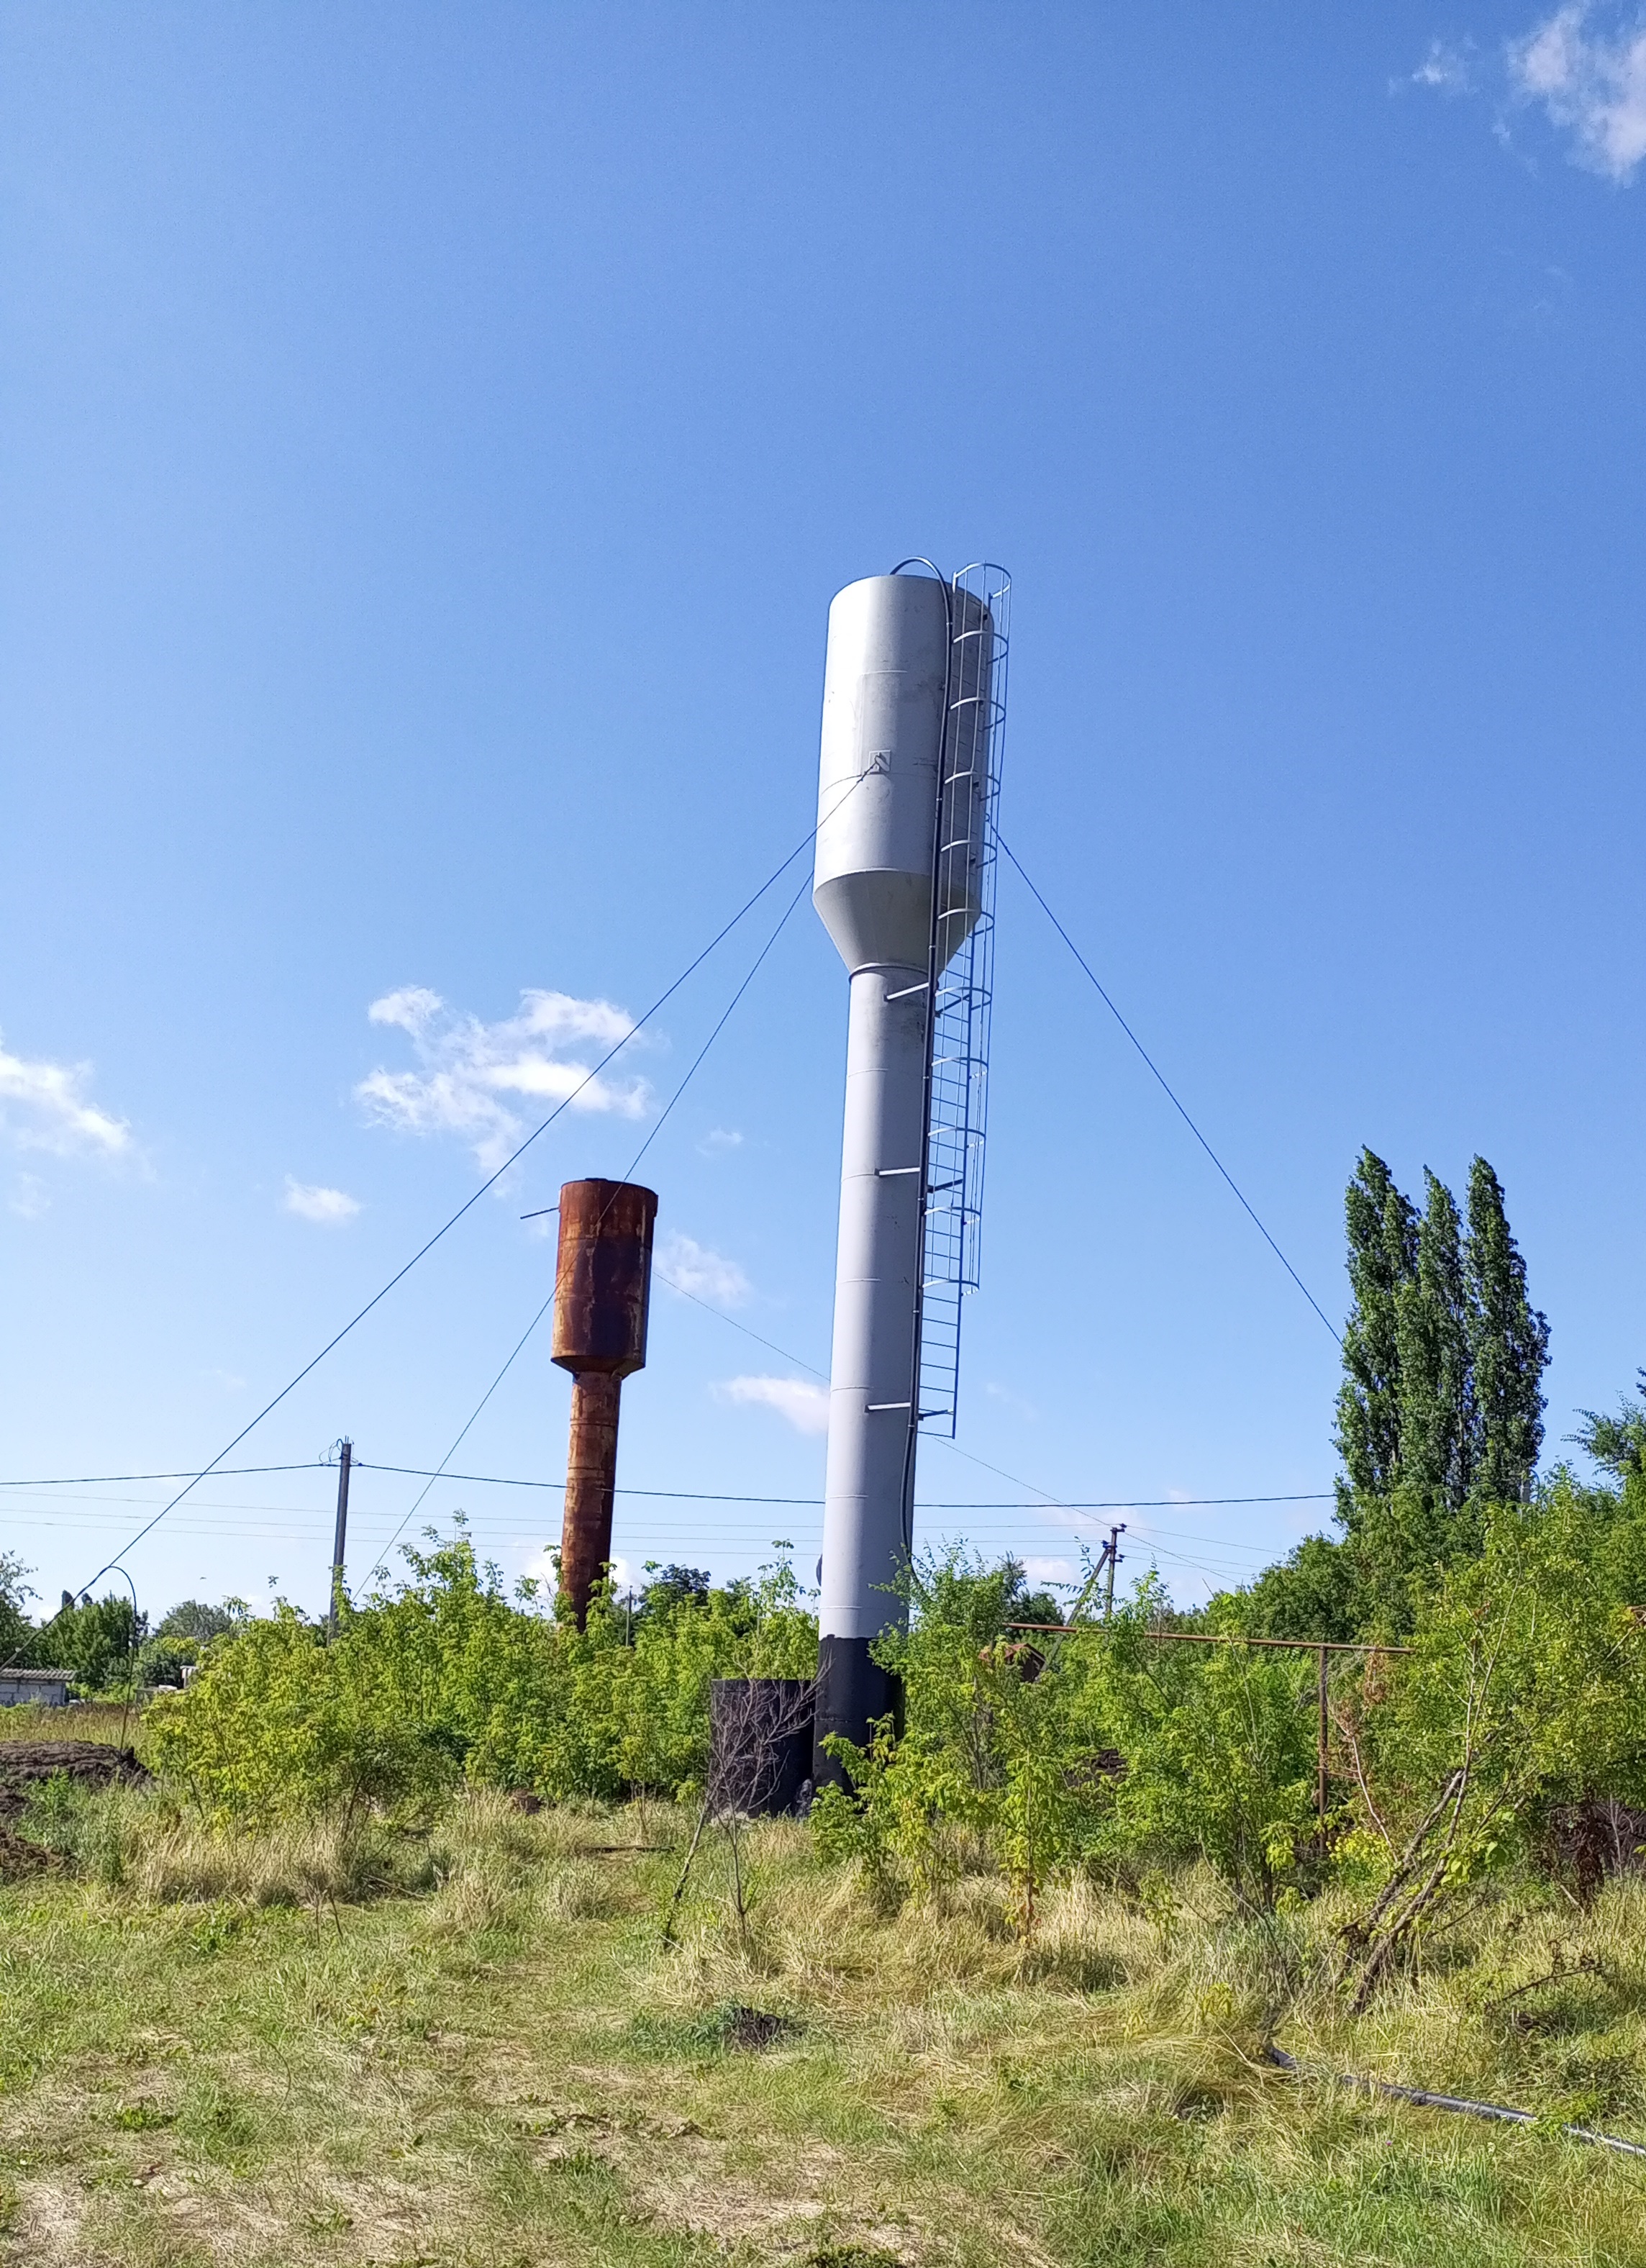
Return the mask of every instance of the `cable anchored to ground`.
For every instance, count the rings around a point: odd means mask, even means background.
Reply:
[[[1295,1269],[1143,1045],[1010,846],[1001,837],[998,843],[1120,1027],[1299,1292],[1340,1346],[1342,1336]]]
[[[685,1091],[782,934],[810,880],[805,877],[767,940],[635,1155],[621,1180],[628,1182]],[[446,1476],[447,1464],[555,1301],[553,1288],[468,1418],[436,1471],[427,1476],[424,1487],[376,1558],[381,1566],[437,1479]]]
[[[306,1379],[484,1197],[680,988],[815,840],[819,819],[628,1030],[500,1165],[380,1288],[205,1465],[187,1476],[185,1485],[80,1587],[76,1596],[92,1587],[164,1521],[201,1481],[218,1470],[226,1457]],[[60,1609],[43,1628],[49,1629],[63,1610]]]

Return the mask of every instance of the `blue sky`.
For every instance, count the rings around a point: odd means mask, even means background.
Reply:
[[[1646,1359],[1641,1234],[1642,549],[1646,40],[1634,14],[1577,6],[1135,7],[78,6],[0,6],[0,723],[6,778],[0,837],[0,1478],[145,1472],[203,1464],[415,1250],[602,1043],[658,995],[812,823],[826,607],[838,585],[910,554],[1004,560],[1016,576],[1006,835],[1318,1299],[1341,1315],[1341,1187],[1364,1141],[1410,1186],[1492,1159],[1553,1333],[1549,1447]],[[1010,873],[1002,875],[984,1285],[967,1314],[960,1448],[923,1451],[919,1493],[944,1504],[1052,1496],[1134,1503],[1128,1545],[1191,1599],[1290,1544],[1323,1509],[1182,1502],[1328,1489],[1336,1351]],[[627,1390],[621,1478],[630,1488],[816,1498],[823,1463],[809,1373],[827,1351],[847,990],[832,948],[804,902],[645,1158],[669,1268],[783,1355],[660,1287],[649,1367]],[[228,1462],[311,1467],[345,1431],[369,1466],[436,1464],[545,1299],[554,1247],[522,1215],[576,1174],[623,1173],[769,931],[751,920],[510,1174]],[[315,1469],[207,1482],[129,1560],[142,1596],[323,1594],[332,1476]],[[166,1493],[127,1484],[6,1493],[4,1534],[48,1597],[85,1580]],[[627,1497],[617,1550],[742,1572],[783,1535],[815,1557],[815,1509]],[[465,1473],[558,1477],[568,1396],[541,1332],[525,1346],[453,1462]],[[481,1547],[518,1573],[559,1527],[554,1494],[440,1483],[414,1523],[466,1506]],[[942,1509],[924,1522],[1067,1572],[1096,1519]],[[369,1469],[356,1483],[356,1572],[406,1516],[420,1484]]]

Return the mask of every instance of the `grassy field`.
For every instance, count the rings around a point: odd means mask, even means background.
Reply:
[[[707,1837],[672,1948],[660,1926],[692,1820],[665,1805],[525,1815],[497,1797],[467,1797],[425,1832],[207,1837],[145,1797],[119,1794],[62,1824],[79,1865],[0,1887],[0,2257],[33,2264],[661,2264],[1118,2263],[1646,2263],[1646,2166],[1542,2132],[1498,2129],[1277,2073],[1260,2057],[1268,2025],[1303,2063],[1466,2092],[1646,2137],[1646,1896],[1614,1888],[1584,1917],[1554,1891],[1493,1909],[1454,1959],[1349,2024],[1319,1969],[1331,1917],[1319,1907],[1261,1927],[1233,1918],[1209,1878],[1054,1893],[1028,1948],[1011,1937],[1002,1885],[981,1876],[887,1918],[848,1875],[817,1863],[805,1830],[773,1823],[743,1840],[746,1918],[738,1924],[724,1837]]]

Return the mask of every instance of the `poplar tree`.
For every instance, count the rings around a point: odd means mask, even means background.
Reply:
[[[1387,1164],[1366,1147],[1348,1184],[1345,1203],[1348,1272],[1354,1300],[1342,1339],[1343,1381],[1338,1395],[1335,1442],[1345,1469],[1348,1488],[1340,1484],[1340,1513],[1348,1519],[1348,1497],[1352,1494],[1375,1497],[1388,1494],[1400,1476],[1401,1373],[1399,1322],[1400,1289],[1415,1271],[1418,1226],[1413,1207],[1397,1189]]]
[[[1545,1315],[1532,1307],[1527,1296],[1525,1262],[1508,1227],[1501,1183],[1488,1161],[1477,1155],[1470,1171],[1466,1257],[1467,1314],[1476,1413],[1473,1493],[1485,1502],[1514,1501],[1527,1495],[1543,1438],[1541,1378],[1547,1359],[1548,1328]]]
[[[1548,1324],[1527,1299],[1525,1263],[1507,1225],[1502,1187],[1489,1163],[1476,1156],[1470,1169],[1466,1225],[1451,1190],[1427,1167],[1422,1217],[1399,1189],[1386,1163],[1368,1147],[1358,1160],[1344,1199],[1352,1304],[1344,1328],[1334,1439],[1343,1468],[1335,1491],[1342,1542],[1312,1535],[1239,1595],[1242,1626],[1263,1635],[1336,1638],[1373,1627],[1385,1633],[1410,1629],[1417,1591],[1444,1568],[1481,1549],[1487,1506],[1527,1496],[1543,1439],[1541,1377],[1547,1358]],[[1589,1413],[1582,1443],[1616,1470],[1646,1471],[1646,1371],[1642,1372],[1642,1403],[1626,1403],[1617,1420]]]
[[[1415,1266],[1396,1288],[1395,1310],[1400,1375],[1399,1477],[1435,1508],[1456,1515],[1470,1498],[1475,1460],[1475,1400],[1471,1373],[1472,1346],[1459,1214],[1451,1191],[1426,1167],[1426,1207],[1416,1233]]]
[[[1527,1300],[1525,1263],[1507,1226],[1502,1187],[1488,1163],[1477,1156],[1471,1169],[1466,1228],[1450,1189],[1426,1169],[1426,1204],[1421,1219],[1376,1153],[1364,1150],[1347,1190],[1348,1266],[1354,1298],[1344,1336],[1335,1440],[1344,1466],[1337,1501],[1361,1611],[1400,1624],[1410,1613],[1411,1582],[1478,1548],[1487,1505],[1522,1498],[1529,1491],[1542,1439],[1541,1375],[1547,1358],[1547,1323]]]

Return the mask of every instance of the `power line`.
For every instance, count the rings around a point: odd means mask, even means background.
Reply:
[[[623,1179],[628,1182],[657,1137],[781,936],[800,900],[810,886],[811,877],[806,876],[802,882],[723,1012],[631,1160]]]
[[[226,1445],[209,1464],[202,1469],[81,1587],[87,1590],[108,1572],[239,1446],[399,1284],[503,1176],[679,990],[815,839],[821,820],[818,821],[727,922],[585,1076],[358,1312],[348,1322]]]
[[[1167,1097],[1296,1285],[1340,1347],[1342,1337],[1275,1241],[1153,1060],[1010,845],[1001,837],[999,848],[1016,870]]]
[[[322,1540],[327,1533],[328,1514],[316,1507],[307,1516],[268,1517],[256,1508],[247,1508],[239,1518],[209,1526],[194,1524],[185,1513],[169,1533],[195,1540],[246,1544],[258,1542]],[[628,1549],[658,1541],[677,1553],[685,1543],[746,1547],[761,1537],[762,1520],[694,1517],[684,1539],[679,1524],[664,1514],[650,1519],[633,1513],[626,1519],[622,1541]],[[1194,1532],[1136,1525],[1131,1530],[1134,1540],[1176,1557],[1175,1546],[1186,1541],[1210,1547],[1208,1557],[1191,1564],[1253,1562],[1253,1571],[1273,1559],[1272,1550],[1233,1538],[1202,1536]],[[943,1521],[941,1534],[976,1543],[996,1543],[1023,1548],[1026,1530],[1021,1517],[986,1516]],[[545,1524],[537,1520],[481,1516],[473,1522],[479,1534],[512,1542],[543,1540]],[[17,1524],[46,1526],[54,1534],[65,1529],[100,1530],[119,1523],[70,1513]],[[796,1507],[792,1503],[761,1501],[756,1507],[774,1520],[801,1521],[808,1534],[813,1531],[820,1506]],[[363,1541],[383,1535],[385,1550],[394,1541],[393,1530],[372,1519],[351,1519],[351,1532]],[[1047,1542],[1084,1542],[1084,1535],[1059,1528],[1042,1528]]]
[[[671,1289],[801,1369],[827,1382],[829,1375],[753,1329],[687,1289],[654,1263],[654,1271]]]
[[[545,1300],[452,1443],[440,1466],[427,1476],[424,1486],[380,1552],[375,1556],[381,1565],[437,1480],[445,1476],[449,1460],[473,1426],[555,1300],[554,1289]]]
[[[951,1500],[919,1500],[916,1510],[1000,1511],[1036,1511],[1050,1509],[1086,1512],[1136,1509],[1297,1503],[1331,1500],[1332,1491],[1265,1495],[1150,1499],[1075,1500],[1049,1498],[1043,1502]],[[740,1503],[819,1509],[823,1498],[636,1488],[619,1485],[614,1491],[619,1496],[664,1501]],[[553,1491],[563,1489],[564,1481],[411,1469],[355,1459],[354,1470],[390,1473],[410,1477],[443,1478],[463,1484]]]
[[[24,1489],[84,1485],[104,1485],[117,1483],[152,1482],[207,1477],[205,1473],[192,1474],[182,1470],[93,1476],[59,1476],[18,1480],[0,1480],[0,1488]],[[283,1464],[243,1468],[228,1468],[217,1463],[209,1469],[217,1478],[331,1469],[326,1460],[315,1460],[296,1464]]]
[[[1333,1500],[1333,1491],[1233,1496],[1089,1500],[1056,1498],[1040,1491],[1035,1502],[1011,1500],[919,1500],[918,1510],[1027,1511],[1047,1509],[1090,1511],[1299,1503]],[[563,1489],[564,1480],[452,1472],[445,1469],[409,1468],[356,1458],[353,1469],[483,1485],[554,1491]],[[699,1502],[729,1502],[821,1506],[824,1498],[633,1488],[619,1485],[616,1493],[635,1498]],[[0,1480],[0,1488],[19,1489],[104,1485],[186,1476],[174,1472],[66,1476],[25,1481]],[[335,1469],[322,1461],[293,1465],[215,1469],[217,1478],[270,1473],[329,1471]],[[225,1511],[259,1507],[221,1506]]]
[[[778,939],[808,885],[809,877],[805,877],[791,900],[635,1155],[622,1178],[628,1182],[737,1007]],[[423,1488],[377,1558],[383,1563],[437,1481],[445,1474],[445,1467],[555,1300],[553,1288],[452,1444],[436,1472],[428,1476]]]
[[[1143,1508],[1150,1505],[1304,1502],[1332,1500],[1333,1491],[1226,1498],[1181,1498],[1116,1501],[1098,1505],[1072,1504],[963,1448],[948,1435],[937,1434],[922,1437],[934,1440],[952,1454],[1032,1491],[1041,1504],[972,1506],[921,1501],[913,1507],[917,1510],[952,1509],[1032,1509],[1102,1510]],[[682,1286],[661,1270],[654,1270],[671,1287],[707,1312],[827,1384],[829,1374]]]

